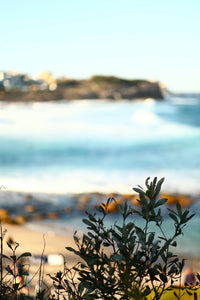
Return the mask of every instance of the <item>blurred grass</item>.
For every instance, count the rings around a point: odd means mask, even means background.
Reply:
[[[196,290],[197,291],[189,290],[189,292],[193,295],[189,295],[186,290],[185,288],[181,288],[180,293],[180,299],[183,300],[191,300],[195,299],[194,296],[195,291],[197,295],[197,297],[196,299],[200,300],[200,289]],[[179,288],[174,288],[171,290],[165,291],[162,297],[161,296],[161,300],[175,300],[179,299],[174,295],[174,291],[178,296],[179,294]],[[153,293],[153,291],[148,297],[147,299],[150,300],[152,299]]]

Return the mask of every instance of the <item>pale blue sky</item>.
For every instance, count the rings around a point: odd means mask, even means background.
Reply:
[[[113,75],[125,78],[134,78],[153,79],[163,81],[170,90],[177,91],[200,91],[200,0],[194,0],[113,0],[54,0],[36,0],[32,1],[18,0],[1,0],[0,5],[0,21],[1,35],[0,54],[1,58],[0,71],[16,70],[32,75],[36,75],[45,70],[51,71],[55,77],[64,76],[80,79],[89,77],[96,74],[105,75]]]

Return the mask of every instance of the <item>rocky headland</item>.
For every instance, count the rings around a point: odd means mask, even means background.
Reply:
[[[57,88],[54,90],[44,89],[46,90],[36,90],[30,86],[26,91],[12,90],[7,91],[3,90],[0,91],[0,100],[11,101],[41,101],[64,100],[89,99],[110,99],[117,100],[126,99],[131,100],[138,99],[155,98],[153,99],[163,100],[166,92],[164,85],[162,83],[144,80],[131,80],[123,79],[111,76],[94,76],[87,80],[61,79],[57,79]]]

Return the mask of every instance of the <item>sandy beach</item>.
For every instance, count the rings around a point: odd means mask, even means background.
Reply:
[[[7,246],[7,242],[10,238],[15,242],[19,243],[19,247],[17,248],[16,255],[18,256],[25,252],[29,252],[33,255],[25,260],[25,267],[29,272],[30,275],[28,280],[31,280],[29,293],[32,295],[35,293],[35,288],[39,279],[39,271],[41,259],[42,254],[44,257],[45,261],[42,266],[42,276],[43,280],[48,286],[52,286],[52,281],[47,274],[51,274],[53,276],[59,271],[63,270],[63,265],[64,259],[68,267],[73,266],[78,259],[70,253],[65,249],[66,246],[70,246],[74,247],[73,236],[67,236],[56,234],[52,232],[42,232],[33,231],[21,225],[2,224],[3,230],[7,230],[4,239],[4,255],[10,256],[12,253],[11,249]],[[5,267],[9,262],[4,261]]]
[[[19,243],[18,249],[19,253],[26,252],[30,252],[34,255],[41,255],[44,248],[44,253],[45,255],[62,253],[63,255],[65,250],[66,252],[65,247],[74,245],[73,236],[67,236],[56,234],[50,231],[43,231],[39,232],[28,229],[26,226],[18,225],[3,224],[3,230],[5,229],[7,231],[4,240],[4,245],[8,239],[11,238],[15,241]],[[6,252],[10,249],[5,245],[4,248]]]

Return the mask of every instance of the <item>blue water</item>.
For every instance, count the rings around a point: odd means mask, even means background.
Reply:
[[[165,177],[163,191],[189,193],[195,195],[200,195],[200,98],[177,98],[173,97],[161,102],[150,99],[146,101],[110,101],[84,100],[41,103],[0,103],[0,184],[8,191],[44,193],[50,199],[49,193],[62,194],[85,192],[119,192],[132,193],[132,188],[139,184],[143,186],[146,177],[150,176]],[[181,241],[181,250],[195,254],[199,253],[200,245],[200,238],[198,233],[200,225],[200,202],[192,209],[198,214],[191,222],[191,227],[186,233],[186,238]],[[78,228],[83,228],[78,217],[73,220],[58,220],[49,222],[45,220],[42,225],[62,228],[71,232],[70,229],[75,223]],[[9,202],[17,203],[18,199],[13,196],[9,198]],[[59,204],[61,196],[53,199]]]
[[[103,101],[81,100],[77,101],[22,104],[6,104],[1,101],[0,108],[0,182],[8,190],[50,192],[61,193],[90,191],[121,192],[131,192],[134,185],[143,184],[145,178],[149,176],[166,177],[164,189],[173,192],[189,192],[195,194],[200,192],[199,180],[200,172],[200,98],[172,98],[162,102],[157,102],[152,99],[140,102],[120,101]]]

